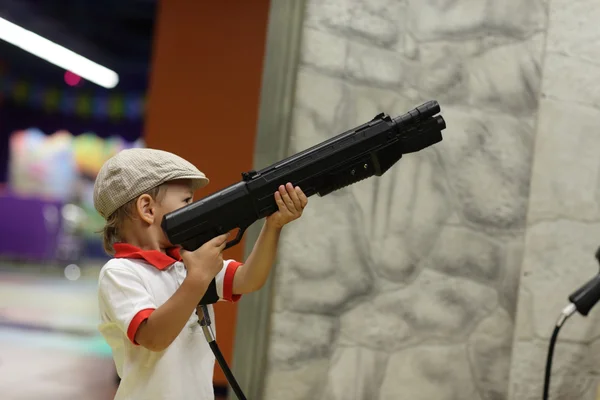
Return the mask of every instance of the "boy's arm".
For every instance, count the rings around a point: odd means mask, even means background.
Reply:
[[[281,228],[272,225],[268,222],[265,222],[259,236],[251,253],[245,263],[238,268],[234,276],[233,283],[233,293],[237,295],[244,294],[259,290],[265,283],[275,260],[281,231]]]
[[[189,319],[212,280],[211,275],[192,274],[188,275],[180,287],[170,299],[158,308],[138,275],[129,269],[123,268],[109,268],[101,275],[99,285],[100,298],[103,304],[102,308],[112,322],[116,324],[127,336],[133,344],[142,346],[153,351],[161,351],[167,348],[179,334]]]
[[[299,218],[307,204],[308,200],[306,196],[299,187],[294,187],[290,182],[285,185],[281,185],[278,190],[274,195],[276,204],[278,205],[278,211],[266,218],[264,225],[252,251],[245,264],[239,267],[234,277],[233,284],[233,294],[243,294],[259,290],[265,283],[276,257],[277,248],[282,228],[287,224]]]
[[[184,280],[181,285],[173,295],[162,305],[152,312],[152,314],[144,321],[140,325],[135,336],[135,342],[152,351],[161,351],[165,349],[174,341],[185,326],[211,282],[213,278],[189,274]]]

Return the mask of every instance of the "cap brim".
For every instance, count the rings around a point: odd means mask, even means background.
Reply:
[[[209,184],[209,179],[205,177],[201,177],[195,176],[193,177],[186,178],[186,177],[179,179],[190,179],[192,182],[192,189],[195,191]]]

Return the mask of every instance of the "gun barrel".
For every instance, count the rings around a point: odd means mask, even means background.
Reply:
[[[405,123],[415,123],[432,117],[439,113],[441,109],[438,102],[434,100],[425,103],[404,114],[393,119],[396,124],[401,125]]]

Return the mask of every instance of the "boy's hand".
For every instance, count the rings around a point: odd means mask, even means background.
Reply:
[[[222,253],[227,242],[228,234],[223,234],[212,239],[193,252],[189,252],[182,249],[180,253],[186,267],[188,276],[193,278],[198,277],[203,280],[211,280],[220,272],[223,267],[223,258]]]
[[[285,225],[292,221],[298,219],[301,215],[308,202],[308,198],[298,186],[294,187],[291,183],[287,183],[284,187],[282,184],[274,195],[279,209],[273,214],[266,218],[267,225],[276,229],[280,229]]]

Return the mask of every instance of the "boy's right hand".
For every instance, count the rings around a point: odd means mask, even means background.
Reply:
[[[211,280],[220,272],[223,267],[223,258],[222,253],[225,247],[229,233],[215,237],[193,252],[189,252],[182,249],[180,253],[187,270],[188,277],[197,277],[203,280]]]

